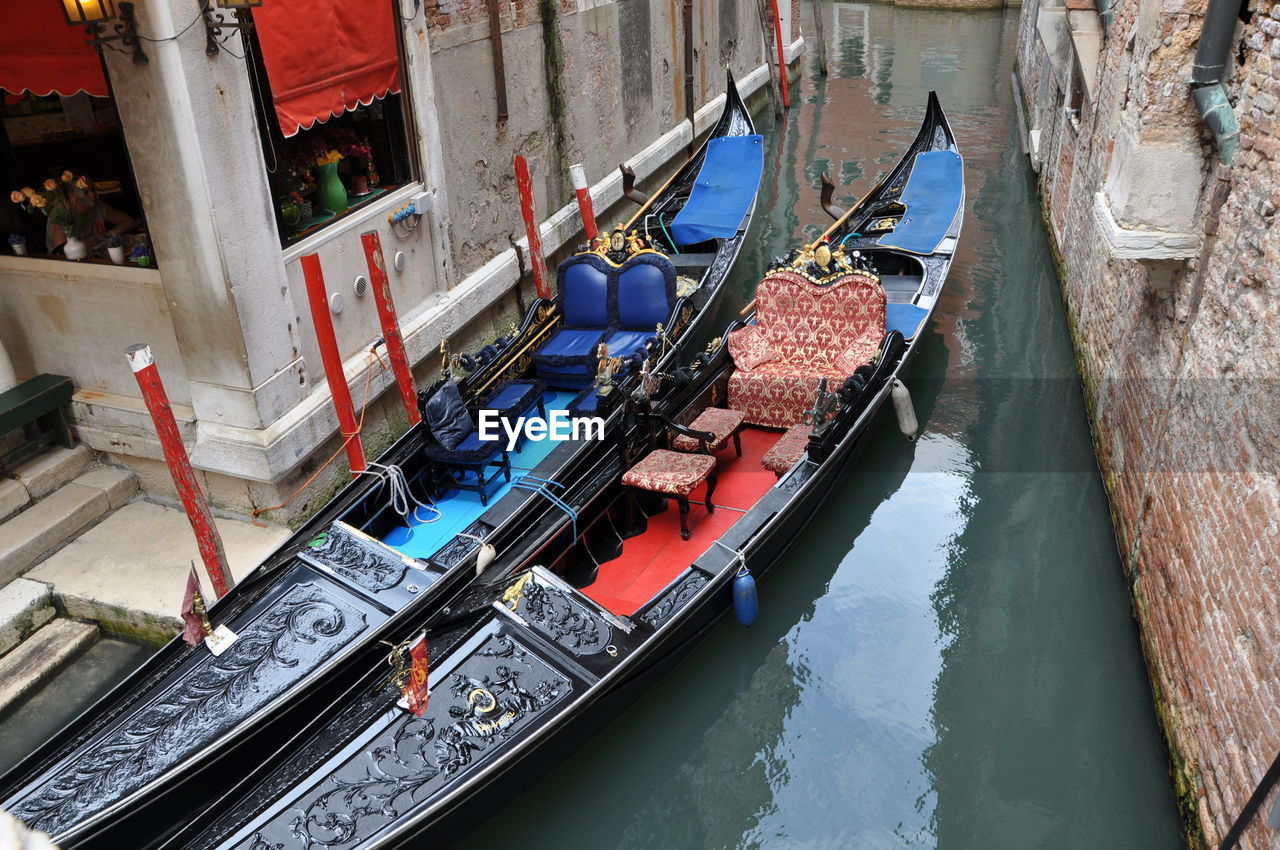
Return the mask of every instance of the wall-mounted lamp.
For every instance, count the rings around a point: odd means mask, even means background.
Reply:
[[[216,55],[219,51],[219,42],[225,42],[232,32],[239,31],[245,32],[252,28],[253,22],[247,13],[249,9],[259,7],[263,4],[263,0],[216,0],[216,11],[213,0],[204,0],[204,13],[206,32],[206,51],[208,55]],[[225,20],[220,16],[222,11],[233,12],[234,20]]]
[[[87,42],[101,52],[105,46],[123,53],[131,53],[134,64],[144,64],[149,61],[141,46],[141,42],[137,34],[134,21],[134,4],[130,2],[120,2],[118,16],[113,6],[113,0],[62,0],[67,23],[72,26],[84,26],[91,39]],[[118,40],[123,48],[118,48],[113,44]]]

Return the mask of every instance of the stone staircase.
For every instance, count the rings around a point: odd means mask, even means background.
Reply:
[[[20,702],[98,640],[99,626],[58,615],[54,593],[49,585],[22,576],[135,497],[139,489],[133,472],[99,464],[88,447],[51,449],[12,470],[12,478],[0,478],[0,714]]]
[[[68,665],[96,644],[103,633],[135,643],[156,646],[171,638],[181,628],[178,615],[191,564],[200,558],[189,522],[181,509],[141,498],[133,472],[101,464],[89,448],[52,449],[13,470],[14,478],[0,478],[0,735],[6,711],[19,706]],[[235,579],[244,575],[289,537],[288,529],[219,517],[216,522]],[[205,579],[206,599],[215,598]],[[93,652],[84,661],[91,668]]]

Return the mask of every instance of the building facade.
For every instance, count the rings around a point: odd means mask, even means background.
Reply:
[[[603,222],[622,195],[617,164],[630,163],[640,180],[658,179],[718,117],[727,69],[746,95],[764,92],[769,76],[757,2],[742,0],[703,3],[638,0],[381,0],[365,2],[266,0],[252,12],[254,29],[207,33],[203,17],[186,0],[140,0],[130,8],[147,62],[109,46],[96,82],[50,82],[47,67],[80,67],[92,79],[97,58],[51,0],[46,10],[9,36],[0,70],[5,99],[4,171],[16,191],[58,174],[88,175],[114,216],[133,219],[123,247],[149,246],[155,262],[66,261],[51,225],[8,202],[0,225],[27,237],[27,256],[0,255],[0,337],[19,380],[44,372],[71,375],[78,386],[71,413],[81,441],[140,471],[148,489],[171,490],[155,434],[123,354],[133,342],[151,344],[194,463],[215,505],[240,513],[278,503],[333,453],[339,438],[308,310],[300,257],[314,253],[320,260],[354,402],[372,398],[365,436],[373,452],[406,425],[389,377],[367,351],[380,334],[359,237],[365,230],[379,233],[411,361],[421,382],[438,369],[440,341],[450,338],[455,352],[493,335],[516,317],[527,260],[511,162],[516,153],[529,160],[547,254],[569,249],[578,229],[567,166],[583,163]],[[796,0],[781,5],[789,62],[803,49]],[[322,485],[274,517],[287,521],[326,496]],[[347,197],[342,201],[321,202],[335,175]],[[412,202],[420,213],[392,223],[391,215]],[[335,166],[316,167],[335,150]],[[328,492],[346,476],[337,469]]]
[[[1275,126],[1280,84],[1280,6],[1268,0],[1123,0],[1101,8],[1074,0],[1038,0],[1023,5],[1015,80],[1025,147],[1039,178],[1046,222],[1056,252],[1100,462],[1106,483],[1191,846],[1218,846],[1280,749],[1280,628],[1275,611],[1280,593],[1280,485],[1280,410],[1274,390],[1274,369],[1280,345],[1276,274],[1280,243],[1275,217],[1280,199],[1280,139]],[[1264,809],[1240,845],[1255,850],[1278,846]]]

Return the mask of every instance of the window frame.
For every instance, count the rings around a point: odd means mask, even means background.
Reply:
[[[392,156],[403,160],[405,179],[387,186],[384,192],[349,205],[345,211],[307,229],[294,232],[284,222],[275,178],[281,166],[281,148],[290,143],[281,130],[255,27],[242,31],[245,63],[248,74],[263,162],[271,192],[270,201],[282,251],[286,251],[304,240],[309,239],[405,187],[420,182],[422,173],[415,112],[405,71],[408,66],[403,22],[397,0],[382,0],[390,3],[396,22],[397,77],[400,91],[396,93],[388,93],[378,100],[386,106],[394,96],[398,105],[397,119],[383,118],[389,125],[399,123],[399,134],[403,140],[404,150],[398,154],[393,149]],[[310,129],[299,130],[299,135],[324,127],[329,123],[318,121]],[[394,148],[394,127],[388,126],[388,144]],[[348,110],[339,115],[330,116],[330,122],[356,110]],[[242,14],[252,16],[251,9]]]

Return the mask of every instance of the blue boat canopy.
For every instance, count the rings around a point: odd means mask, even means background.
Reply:
[[[907,184],[900,197],[900,201],[907,209],[894,230],[880,238],[879,245],[922,255],[932,254],[946,235],[963,199],[963,182],[962,159],[956,152],[948,151],[930,151],[918,154]]]
[[[756,196],[763,167],[763,148],[761,135],[714,138],[709,142],[705,160],[699,172],[689,199],[670,225],[671,235],[678,245],[688,245],[716,238],[730,238],[734,236]]]

